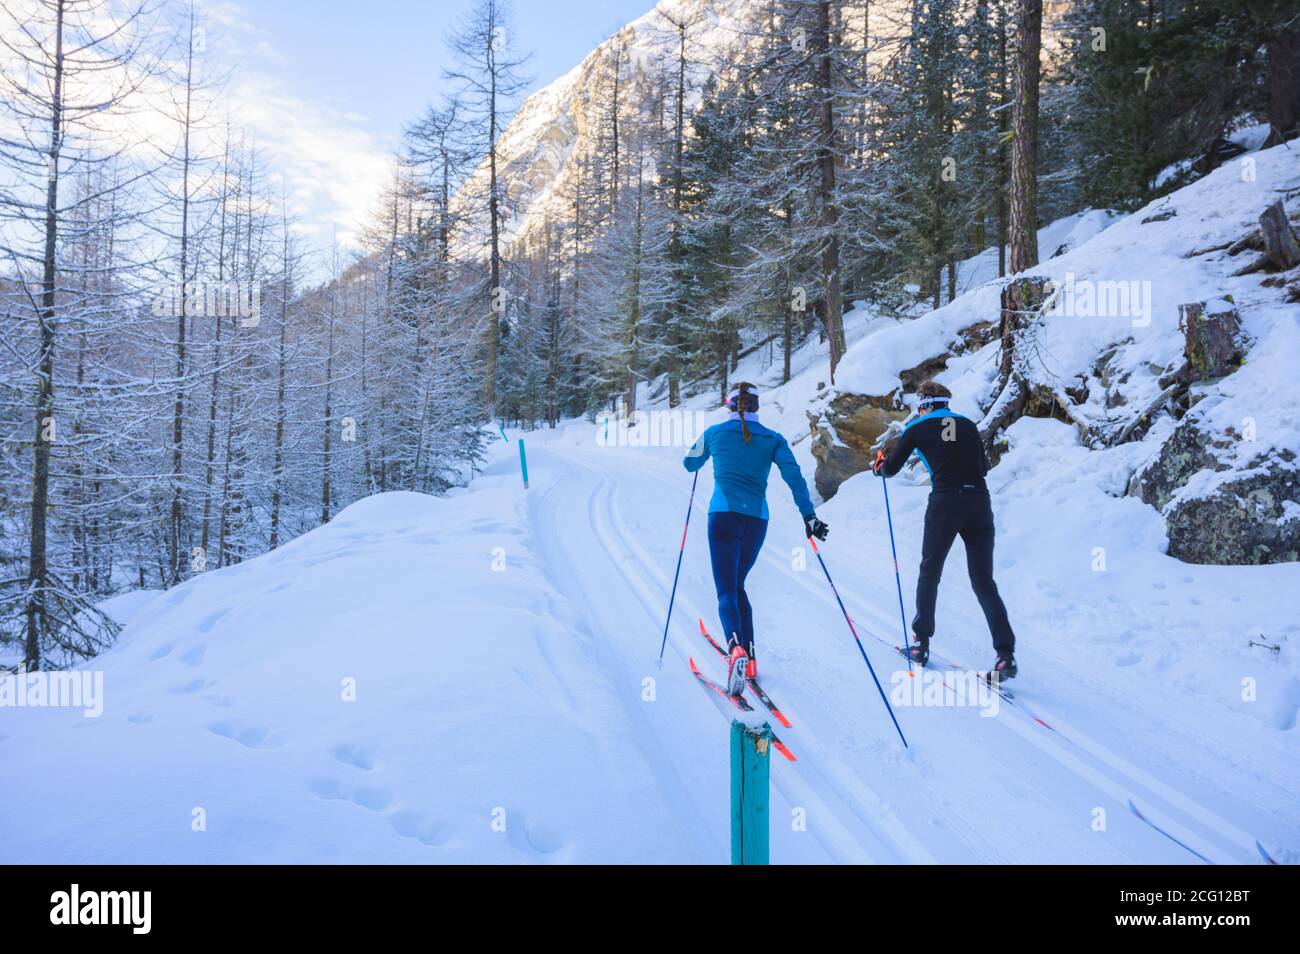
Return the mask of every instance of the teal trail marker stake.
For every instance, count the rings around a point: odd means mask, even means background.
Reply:
[[[525,446],[524,439],[520,438],[518,442],[521,465],[521,470],[524,489],[527,490],[529,486],[527,461],[526,460]]]
[[[730,732],[731,775],[731,864],[736,865],[769,865],[770,741],[772,736],[770,726],[765,723],[761,729],[752,728],[737,720],[732,720]]]

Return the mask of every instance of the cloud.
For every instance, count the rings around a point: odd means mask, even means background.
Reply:
[[[392,152],[388,145],[365,126],[365,118],[305,99],[278,79],[250,70],[239,70],[230,80],[229,99],[232,120],[247,131],[273,177],[282,176],[304,232],[327,235],[337,225],[340,244],[352,245],[391,174]]]
[[[397,144],[391,135],[376,134],[368,117],[351,109],[341,109],[292,85],[287,79],[266,67],[287,66],[291,61],[275,47],[274,38],[258,28],[241,4],[232,0],[203,0],[202,15],[215,29],[210,57],[231,69],[226,91],[232,124],[242,128],[261,154],[274,181],[282,175],[298,220],[298,231],[327,244],[336,228],[340,246],[356,246],[361,229],[391,176],[392,156]]]

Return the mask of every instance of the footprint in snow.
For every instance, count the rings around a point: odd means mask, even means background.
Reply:
[[[205,634],[210,632],[218,621],[230,612],[230,607],[224,607],[211,613],[200,622],[197,627],[198,631]]]
[[[175,646],[175,642],[169,642],[155,649],[148,657],[149,660],[157,660],[165,657],[169,655]]]
[[[342,743],[333,748],[333,754],[338,761],[357,769],[365,771],[372,771],[375,767],[373,755],[367,746],[357,743]]]
[[[543,820],[530,820],[520,812],[515,812],[510,817],[507,832],[511,843],[520,850],[542,855],[551,855],[565,847],[566,843],[563,834],[559,828]]]
[[[200,644],[184,653],[180,658],[182,662],[191,667],[196,667],[200,665],[204,658],[206,650],[206,645]]]
[[[232,740],[248,748],[261,749],[278,748],[282,743],[268,727],[244,724],[233,720],[224,720],[210,724],[206,727],[215,734]]]
[[[148,724],[156,722],[157,718],[151,713],[142,712],[132,714],[127,716],[127,721],[134,724]]]
[[[391,805],[394,799],[392,793],[382,786],[360,785],[345,785],[337,780],[328,778],[317,778],[308,782],[308,790],[322,800],[338,800],[347,801],[374,812],[382,812]]]
[[[449,841],[449,827],[441,822],[426,817],[415,811],[405,810],[394,814],[390,821],[391,826],[398,835],[416,840],[429,847],[440,847]]]
[[[214,686],[215,682],[201,678],[195,678],[195,679],[173,686],[169,691],[176,694],[192,694]]]

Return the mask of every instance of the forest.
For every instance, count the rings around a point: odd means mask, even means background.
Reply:
[[[1300,9],[1287,0],[667,0],[599,45],[570,76],[531,96],[527,37],[516,37],[505,0],[478,0],[449,34],[456,67],[427,81],[428,111],[413,117],[358,248],[305,242],[281,176],[223,103],[224,71],[205,57],[210,29],[194,1],[13,0],[0,16],[0,650],[32,669],[63,669],[112,645],[118,627],[96,604],[123,589],[159,589],[277,548],[365,496],[394,489],[439,494],[470,479],[501,424],[531,428],[633,412],[648,393],[676,408],[685,394],[725,394],[741,355],[766,346],[789,379],[791,353],[814,338],[825,350],[829,381],[846,349],[843,314],[861,300],[904,319],[956,297],[958,261],[996,247],[999,275],[1021,273],[1054,252],[1037,244],[1038,226],[1083,208],[1133,210],[1233,157],[1232,132],[1265,123],[1270,146],[1300,133]]]

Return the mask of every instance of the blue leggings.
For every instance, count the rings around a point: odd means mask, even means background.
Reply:
[[[752,655],[754,634],[751,607],[744,588],[745,579],[755,563],[765,537],[768,521],[758,517],[732,512],[712,512],[708,518],[708,534],[713,575],[717,594],[724,639],[736,636],[748,654]]]

